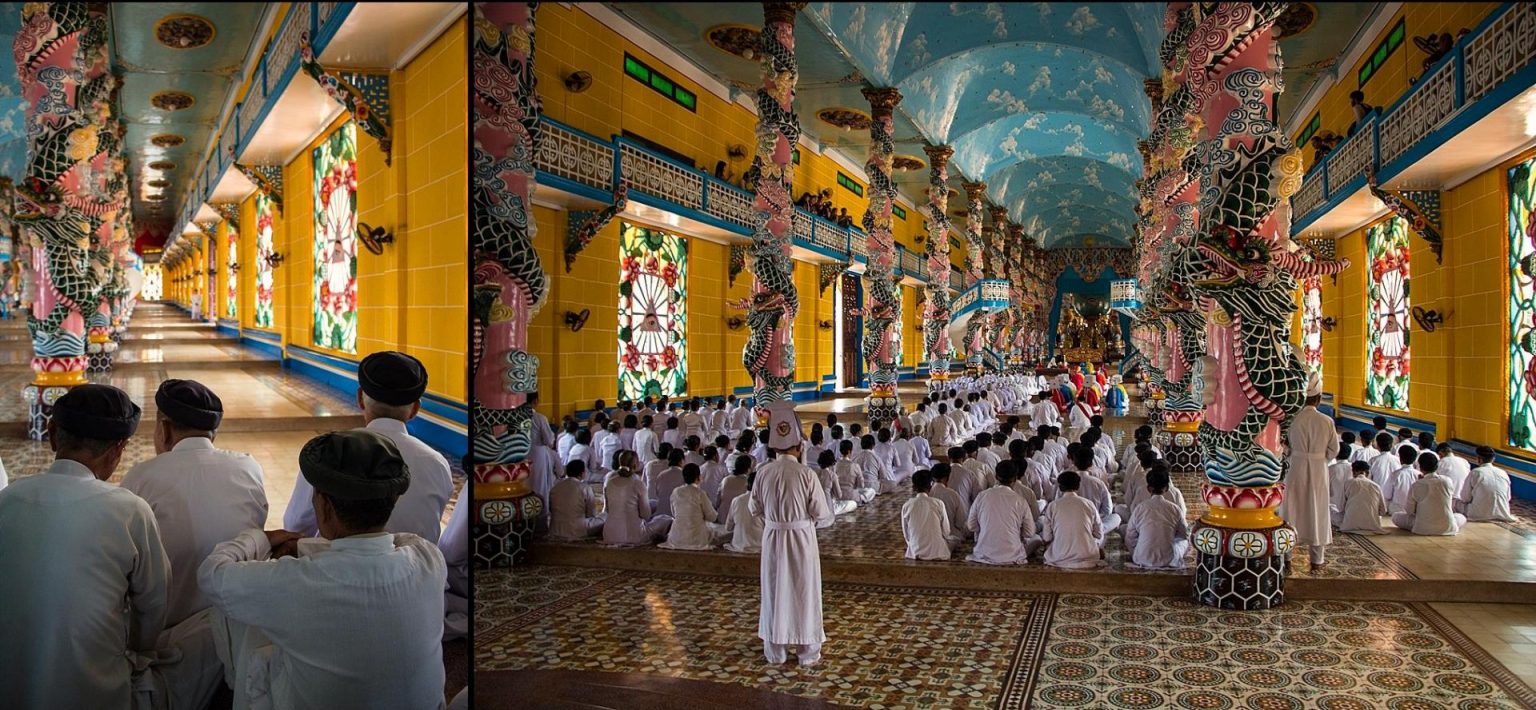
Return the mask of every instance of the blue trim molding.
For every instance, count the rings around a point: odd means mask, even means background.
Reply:
[[[407,424],[408,431],[431,446],[452,456],[462,458],[468,451],[467,424],[468,420],[467,405],[432,394],[426,394],[421,401],[421,412]],[[335,390],[350,399],[357,397],[356,362],[290,344],[284,360],[284,368]]]
[[[1512,497],[1528,500],[1536,500],[1536,462],[1495,450],[1495,464],[1510,473],[1511,489]],[[1459,439],[1454,439],[1449,442],[1453,450],[1467,458],[1475,465],[1476,461],[1476,444]]]
[[[1438,436],[1437,426],[1432,422],[1341,404],[1338,408],[1340,412],[1335,418],[1340,421],[1346,421],[1359,424],[1354,429],[1372,426],[1372,419],[1377,416],[1383,416],[1388,423],[1389,428],[1395,429],[1405,427],[1413,430],[1415,434],[1426,431]]]

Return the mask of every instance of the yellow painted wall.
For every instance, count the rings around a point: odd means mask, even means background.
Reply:
[[[1320,130],[1330,130],[1343,137],[1354,119],[1348,95],[1357,89],[1365,93],[1365,103],[1384,109],[1390,108],[1412,85],[1409,80],[1419,78],[1423,72],[1423,61],[1427,56],[1414,45],[1413,37],[1449,32],[1454,37],[1462,28],[1473,29],[1502,3],[1492,2],[1407,2],[1401,7],[1380,33],[1366,44],[1366,54],[1352,66],[1345,68],[1338,81],[1302,119],[1293,139],[1298,139],[1313,114],[1320,115]],[[1374,50],[1396,25],[1399,19],[1404,19],[1405,37],[1403,42],[1362,87],[1358,81],[1359,70],[1367,61]],[[1305,169],[1310,169],[1315,152],[1308,146],[1303,149]],[[1294,87],[1293,92],[1305,87]]]

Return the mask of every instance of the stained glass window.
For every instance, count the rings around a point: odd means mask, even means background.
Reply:
[[[356,133],[355,124],[349,121],[314,149],[314,266],[313,338],[315,346],[355,354],[357,339],[357,262]]]
[[[1520,163],[1510,169],[1507,178],[1509,212],[1507,226],[1510,278],[1508,318],[1510,326],[1508,387],[1509,401],[1508,444],[1536,451],[1536,402],[1532,399],[1536,391],[1536,174],[1536,159]]]
[[[140,289],[141,300],[153,301],[160,300],[163,296],[163,274],[161,266],[157,264],[145,264],[143,268],[142,281]]]
[[[687,309],[687,241],[669,233],[623,223],[620,238],[620,275],[618,313],[618,399],[639,400],[646,396],[679,396],[687,393],[687,354],[685,336]]]
[[[238,310],[238,295],[236,270],[238,235],[236,225],[232,223],[227,223],[227,246],[225,275],[226,299],[225,317],[229,319],[236,319]]]
[[[1367,233],[1367,256],[1370,267],[1368,295],[1366,402],[1371,405],[1404,411],[1409,409],[1410,356],[1409,339],[1410,275],[1408,230],[1406,220],[1395,217],[1370,227]]]
[[[263,328],[273,328],[273,293],[274,287],[273,270],[268,258],[273,254],[273,238],[274,206],[271,200],[265,193],[257,192],[254,203],[256,224],[256,281],[253,326]]]
[[[1304,363],[1309,372],[1322,376],[1322,372],[1321,283],[1321,277],[1310,277],[1303,280],[1302,337],[1303,355]]]

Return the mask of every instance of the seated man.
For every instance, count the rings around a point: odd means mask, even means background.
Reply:
[[[469,513],[474,507],[463,493],[439,539],[438,547],[444,558],[447,572],[447,587],[444,593],[444,642],[466,637],[469,632],[469,556],[468,523]]]
[[[699,487],[700,470],[697,464],[685,464],[682,470],[683,485],[672,490],[670,499],[673,522],[666,541],[661,544],[662,548],[685,550],[708,550],[713,548],[713,539],[717,530],[712,526],[718,515],[706,495]]]
[[[1352,478],[1352,465],[1350,461],[1353,447],[1351,443],[1341,443],[1335,460],[1329,463],[1327,468],[1330,499],[1330,508],[1334,525],[1337,526],[1343,506],[1344,493]]]
[[[1448,536],[1456,535],[1466,522],[1466,516],[1453,512],[1453,499],[1450,480],[1437,474],[1438,460],[1430,454],[1419,457],[1418,467],[1422,475],[1411,486],[1405,508],[1402,512],[1391,515],[1394,525],[1419,535]]]
[[[976,497],[970,508],[967,527],[976,537],[975,548],[966,561],[998,565],[1025,564],[1030,554],[1040,546],[1040,538],[1036,534],[1035,511],[1032,505],[1017,493],[1010,485],[1018,478],[1017,468],[1011,460],[1001,464],[997,472],[999,485],[987,488]]]
[[[1477,450],[1479,465],[1470,472],[1460,496],[1468,521],[1502,521],[1511,522],[1516,520],[1508,508],[1511,494],[1509,477],[1506,472],[1494,465],[1494,452],[1490,447],[1480,446]]]
[[[669,516],[672,514],[670,505],[672,492],[677,488],[684,485],[682,469],[683,469],[684,450],[680,448],[672,449],[667,459],[668,467],[648,479],[647,490],[648,500],[657,515]]]
[[[644,487],[634,476],[634,467],[638,461],[633,451],[625,451],[617,454],[614,472],[604,486],[604,512],[606,516],[603,531],[602,542],[607,545],[624,546],[648,545],[665,537],[672,523],[671,516],[654,515]],[[666,492],[670,498],[671,489]]]
[[[817,468],[813,469],[822,487],[833,516],[842,515],[852,512],[857,508],[857,501],[849,499],[851,491],[846,493],[841,490],[840,480],[834,469],[837,461],[836,455],[831,450],[822,450],[817,461]],[[818,522],[818,527],[826,527],[832,523],[833,519]]]
[[[1373,456],[1370,461],[1371,465],[1370,474],[1372,479],[1382,488],[1384,495],[1390,500],[1389,480],[1394,472],[1398,470],[1401,465],[1401,460],[1393,445],[1391,435],[1383,433],[1377,436],[1376,441],[1377,449],[1382,452]]]
[[[1100,566],[1104,529],[1097,508],[1092,502],[1077,495],[1082,476],[1078,472],[1068,471],[1060,474],[1056,483],[1061,494],[1046,507],[1045,524],[1042,530],[1042,539],[1047,545],[1044,557],[1045,564],[1068,569],[1086,569]]]
[[[750,475],[753,471],[755,461],[749,456],[744,456],[737,459],[732,474],[722,481],[719,496],[716,503],[717,520],[723,524],[729,525],[733,501],[749,490]]]
[[[1434,448],[1440,459],[1439,473],[1451,480],[1453,488],[1459,500],[1464,492],[1466,481],[1470,477],[1471,465],[1467,460],[1456,454],[1449,444],[1442,442]]]
[[[41,474],[19,479],[0,493],[0,664],[0,684],[7,709],[94,708],[125,710],[142,701],[200,707],[209,703],[220,680],[219,666],[205,622],[198,633],[183,633],[181,626],[164,632],[171,563],[163,549],[153,509],[136,495],[106,482],[115,472],[142,413],[121,389],[88,383],[73,388],[55,401],[47,433],[56,458]]]
[[[1365,461],[1355,461],[1350,464],[1352,477],[1342,490],[1340,510],[1334,514],[1334,523],[1342,533],[1373,535],[1387,532],[1381,524],[1381,516],[1387,515],[1387,507],[1380,488],[1369,476],[1370,464]]]
[[[762,515],[750,511],[750,492],[755,481],[756,473],[741,474],[745,481],[744,494],[734,497],[731,502],[725,528],[731,539],[723,548],[729,551],[743,553],[759,553],[761,549],[764,521]]]
[[[881,458],[875,451],[876,436],[866,434],[859,439],[861,450],[852,455],[852,461],[857,464],[867,473],[872,473],[876,481],[875,485],[879,493],[886,493],[895,492],[897,483],[894,479],[892,473]]]
[[[1111,494],[1107,485],[1096,473],[1093,464],[1094,453],[1092,447],[1080,447],[1074,451],[1074,465],[1079,478],[1078,492],[1083,499],[1091,502],[1095,505],[1102,527],[1102,531],[1106,534],[1120,526],[1122,518],[1114,512]],[[1100,537],[1099,543],[1102,547],[1103,541]]]
[[[550,492],[548,503],[550,511],[550,539],[560,541],[572,541],[595,537],[601,534],[605,516],[596,512],[596,502],[591,490],[582,480],[585,473],[584,464],[578,459],[566,465],[564,478],[557,482]]]
[[[1181,569],[1190,545],[1187,521],[1182,510],[1164,495],[1170,484],[1167,465],[1160,462],[1153,465],[1146,475],[1147,497],[1139,502],[1131,514],[1125,533],[1125,546],[1131,553],[1131,564],[1148,569]]]
[[[427,371],[418,359],[400,352],[387,351],[370,354],[359,363],[357,401],[362,411],[366,429],[377,432],[392,442],[410,470],[409,488],[398,500],[384,529],[390,532],[415,534],[435,544],[438,540],[444,510],[453,493],[452,471],[443,456],[407,431],[407,423],[421,411],[420,401],[428,385]],[[284,516],[284,528],[312,538],[318,531],[312,488],[305,478],[299,477]]]
[[[171,627],[208,608],[209,602],[197,587],[197,569],[217,544],[230,540],[243,530],[264,527],[268,511],[261,466],[249,455],[214,449],[213,442],[222,417],[222,404],[218,396],[197,381],[169,379],[161,383],[154,398],[158,411],[153,443],[158,456],[130,468],[120,486],[144,499],[154,512],[171,565],[171,585],[166,622]]]
[[[903,533],[906,544],[906,558],[924,560],[949,560],[952,550],[950,521],[943,502],[928,495],[933,483],[930,471],[922,470],[915,473],[911,478],[914,494],[902,507],[901,518]]]
[[[443,700],[442,634],[446,567],[438,546],[414,534],[385,532],[395,504],[410,487],[408,466],[390,439],[373,430],[357,429],[320,435],[306,444],[299,455],[300,472],[312,487],[319,531],[330,544],[295,559],[268,559],[295,554],[300,533],[250,529],[217,546],[198,571],[199,584],[217,612],[213,624],[218,651],[239,708],[253,701],[277,708],[316,708],[437,707]]]
[[[949,529],[952,546],[970,535],[968,527],[969,515],[969,503],[963,495],[949,486],[953,468],[947,463],[937,463],[930,471],[933,482],[929,492],[929,496],[940,501],[944,504],[946,514],[950,521]]]
[[[1419,456],[1415,450],[1405,446],[1396,449],[1396,455],[1399,459],[1401,465],[1389,475],[1387,481],[1382,487],[1383,494],[1388,503],[1388,509],[1390,514],[1402,513],[1405,508],[1410,488],[1418,478],[1419,472],[1415,464]]]

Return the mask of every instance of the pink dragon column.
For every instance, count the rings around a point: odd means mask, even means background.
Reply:
[[[799,71],[795,55],[794,23],[797,12],[807,3],[764,2],[764,24],[760,37],[762,83],[755,95],[759,119],[756,127],[757,149],[753,165],[759,176],[753,201],[754,221],[750,252],[753,280],[747,318],[751,331],[743,351],[743,365],[754,381],[754,408],[760,425],[766,425],[768,405],[790,399],[795,367],[793,324],[798,311],[798,293],[794,284],[791,254],[794,213],[792,198],[792,155],[801,131],[793,104]]]
[[[927,213],[929,232],[925,247],[927,263],[927,297],[924,318],[924,336],[925,350],[929,365],[929,390],[943,389],[950,376],[950,366],[953,350],[948,333],[951,314],[949,287],[950,259],[948,201],[949,194],[947,164],[954,152],[951,146],[924,146],[930,164]]]
[[[540,103],[535,86],[535,3],[475,3],[474,43],[472,48],[473,216],[471,240],[474,256],[472,318],[473,335],[471,404],[474,513],[471,528],[476,566],[510,566],[521,561],[544,504],[529,486],[532,410],[528,395],[537,390],[538,357],[527,351],[528,322],[543,306],[548,294],[548,277],[532,242],[537,228],[529,207],[536,182],[534,161],[540,142]]]
[[[892,422],[901,411],[897,388],[901,340],[902,303],[894,270],[896,254],[892,226],[892,209],[897,190],[891,178],[894,147],[892,132],[894,107],[901,101],[901,93],[893,88],[867,88],[862,92],[871,105],[871,145],[865,168],[870,181],[869,198],[870,204],[863,225],[867,233],[866,304],[864,311],[865,336],[862,347],[867,359],[871,393],[866,402],[866,412],[871,421]]]
[[[983,198],[987,184],[981,182],[965,182],[962,186],[967,195],[966,254],[962,290],[976,284],[983,276],[983,225],[985,218]],[[966,357],[966,371],[971,374],[979,374],[982,368],[982,352],[984,345],[984,326],[987,319],[984,312],[979,310],[966,322],[964,349]]]

